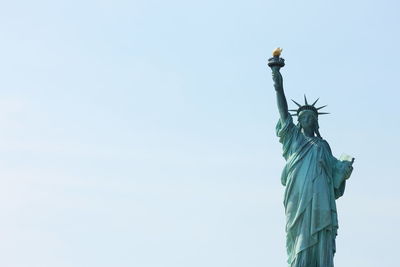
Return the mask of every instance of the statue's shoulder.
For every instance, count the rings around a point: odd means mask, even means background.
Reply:
[[[323,146],[331,153],[332,153],[329,143],[324,139],[322,138],[320,138],[320,141]]]

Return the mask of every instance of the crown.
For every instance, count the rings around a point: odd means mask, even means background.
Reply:
[[[290,114],[293,116],[299,116],[300,112],[305,110],[309,110],[315,112],[315,114],[319,115],[330,114],[326,112],[319,112],[319,110],[327,106],[328,105],[326,105],[316,108],[315,105],[319,99],[319,98],[316,100],[310,105],[309,105],[305,94],[304,97],[305,105],[301,105],[295,101],[293,100],[292,100],[298,107],[298,109],[292,109],[288,111],[295,112],[297,113],[295,114]]]

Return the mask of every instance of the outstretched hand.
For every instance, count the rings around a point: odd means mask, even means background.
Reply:
[[[273,78],[275,88],[277,89],[277,87],[282,87],[283,79],[281,73],[280,74],[278,67],[277,69],[276,67],[272,69],[272,80]]]

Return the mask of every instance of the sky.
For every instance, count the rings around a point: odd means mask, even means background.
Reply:
[[[345,153],[355,157],[354,170],[343,197],[338,200],[339,226],[335,264],[340,267],[395,266],[397,262],[400,216],[400,167],[398,161],[400,121],[398,80],[400,56],[399,1],[251,1],[154,1],[75,1],[3,1],[0,7],[0,267],[195,267],[286,266],[284,207],[282,203],[284,188],[280,183],[280,174],[285,163],[275,130],[278,114],[270,70],[266,63],[274,48],[282,46],[286,65],[282,70],[287,98],[301,101],[305,93],[310,101],[317,98],[330,114],[319,117],[320,134],[328,141],[336,158]]]

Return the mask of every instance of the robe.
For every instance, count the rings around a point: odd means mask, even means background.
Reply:
[[[283,147],[283,156],[286,161],[281,178],[281,182],[285,186],[284,203],[286,219],[286,245],[288,257],[288,263],[290,267],[333,267],[333,258],[335,251],[335,239],[337,234],[338,224],[336,205],[335,200],[343,195],[346,182],[345,172],[347,165],[333,156],[328,143],[320,137],[308,137],[303,134],[299,126],[293,125],[292,116],[288,117],[283,123],[280,119],[276,127],[276,132]]]

